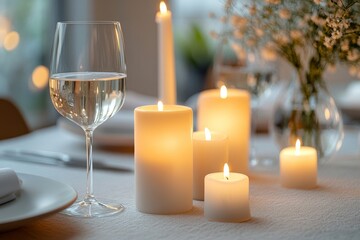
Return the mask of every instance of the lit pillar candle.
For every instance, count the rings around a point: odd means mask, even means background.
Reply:
[[[248,221],[251,218],[249,202],[249,178],[243,174],[230,172],[227,163],[224,167],[224,172],[211,173],[205,176],[205,190],[204,209],[205,217],[213,221],[236,222]]]
[[[223,167],[223,163],[228,161],[228,144],[227,137],[225,134],[213,132],[210,132],[208,128],[205,128],[205,131],[194,132],[193,137],[193,199],[198,200],[204,200],[204,179],[207,174],[221,171]]]
[[[280,166],[281,182],[282,186],[290,188],[295,188],[306,189],[315,188],[317,184],[317,152],[315,148],[305,146],[301,147],[299,146],[301,145],[300,140],[296,140],[296,147],[288,147],[284,149],[280,152]]]
[[[192,208],[193,161],[192,140],[192,128],[193,124],[191,108],[177,105],[163,105],[159,102],[158,106],[154,105],[142,106],[135,109],[134,142],[135,140],[135,174],[136,196],[136,206],[139,211],[147,213],[162,214],[173,214],[187,211]]]
[[[203,129],[206,127],[214,131],[225,133],[228,137],[229,141],[229,163],[233,168],[233,172],[247,173],[248,169],[249,144],[250,132],[250,96],[247,91],[235,89],[227,89],[224,85],[220,90],[218,89],[209,90],[201,92],[198,101],[198,119],[197,123],[198,129]]]
[[[158,93],[159,97],[163,102],[165,104],[176,104],[176,86],[174,58],[173,36],[172,27],[171,12],[167,10],[166,4],[162,1],[160,4],[160,11],[156,15],[156,21],[158,28]]]

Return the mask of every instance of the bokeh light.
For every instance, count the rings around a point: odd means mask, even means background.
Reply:
[[[40,65],[35,68],[32,74],[32,82],[35,88],[38,89],[42,89],[47,86],[48,82],[49,74],[49,69],[46,67],[42,65]]]
[[[16,31],[12,31],[7,34],[6,35],[3,42],[3,45],[6,50],[11,51],[15,49],[18,45],[20,41],[20,36]]]
[[[4,16],[0,15],[0,48],[3,44],[3,42],[7,34],[10,30],[11,28],[11,24],[9,20]]]

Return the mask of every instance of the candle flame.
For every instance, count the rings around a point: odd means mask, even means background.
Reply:
[[[166,2],[161,1],[160,4],[160,12],[162,13],[166,13],[167,11],[167,7],[165,3]]]
[[[222,99],[226,99],[227,97],[227,89],[225,85],[222,85],[220,89],[220,96]]]
[[[211,133],[209,129],[207,128],[205,128],[205,139],[206,141],[210,141],[211,139]]]
[[[158,101],[157,107],[158,105],[158,111],[163,111],[163,105],[162,101]]]
[[[4,49],[8,51],[12,51],[12,50],[16,49],[20,41],[20,36],[18,32],[14,31],[7,33],[5,37],[4,38],[3,43]]]
[[[224,177],[227,181],[229,179],[229,175],[230,175],[229,171],[229,167],[227,163],[225,163],[224,166]]]
[[[298,155],[300,154],[300,149],[301,143],[300,139],[297,139],[295,146],[295,154]]]

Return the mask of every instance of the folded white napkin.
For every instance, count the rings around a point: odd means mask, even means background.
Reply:
[[[12,169],[6,168],[0,168],[0,205],[16,198],[15,192],[16,193],[21,188],[21,184],[20,180],[16,174]]]

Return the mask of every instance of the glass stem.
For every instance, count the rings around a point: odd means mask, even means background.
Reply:
[[[86,160],[87,158],[86,173],[87,177],[86,182],[86,193],[84,201],[91,201],[94,199],[93,190],[93,163],[92,152],[93,134],[93,130],[86,129],[85,131],[86,139]]]
[[[257,128],[258,102],[258,96],[255,96],[256,99],[252,99],[251,102],[251,115],[252,113],[251,120],[251,125],[250,127],[251,133],[250,139],[251,137],[250,144],[251,144],[250,149],[250,154],[251,160],[252,160],[256,161],[257,159],[256,148],[254,139],[255,139],[256,132]]]

